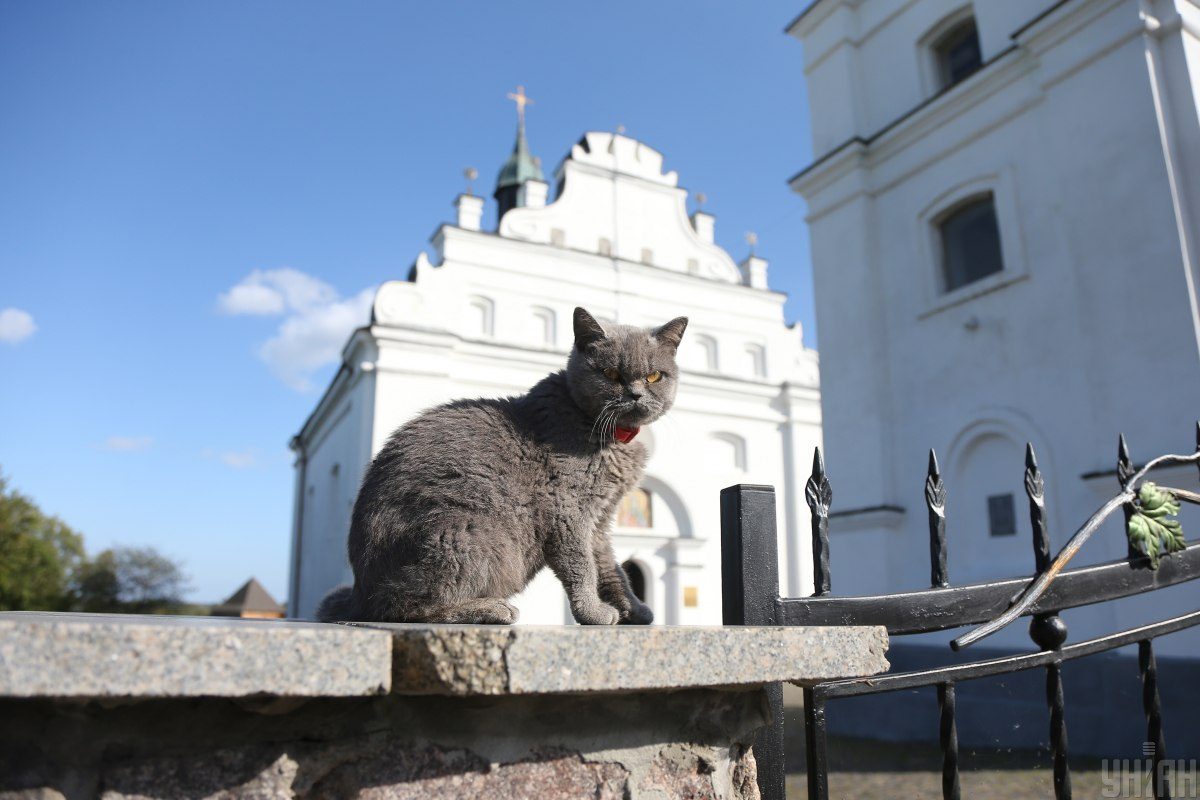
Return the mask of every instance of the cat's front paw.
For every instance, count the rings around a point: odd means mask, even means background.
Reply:
[[[620,624],[635,625],[648,625],[652,623],[654,618],[652,610],[645,604],[639,601],[631,603],[629,611],[621,613],[621,619]]]
[[[597,601],[596,603],[585,606],[579,606],[571,610],[577,622],[584,625],[614,625],[618,623],[620,615],[616,608],[606,603]]]

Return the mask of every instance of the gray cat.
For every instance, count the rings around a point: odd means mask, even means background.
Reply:
[[[398,428],[368,467],[353,512],[347,548],[356,582],[334,590],[319,604],[319,620],[511,624],[519,614],[507,599],[520,591],[547,564],[564,585],[575,620],[583,624],[649,624],[653,612],[633,595],[625,571],[615,562],[608,531],[619,499],[640,481],[646,460],[645,446],[633,440],[641,426],[660,418],[672,405],[677,387],[676,351],[689,320],[682,316],[654,329],[600,324],[583,308],[574,309],[574,344],[565,370],[549,374],[524,395],[502,399],[459,400],[427,411]]]

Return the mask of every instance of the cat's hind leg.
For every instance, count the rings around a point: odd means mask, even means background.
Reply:
[[[495,624],[508,625],[517,621],[519,613],[516,607],[501,598],[477,598],[454,604],[437,605],[420,610],[420,621],[431,623],[477,624]]]

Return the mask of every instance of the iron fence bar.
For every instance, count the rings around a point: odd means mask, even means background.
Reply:
[[[942,774],[942,788],[943,800],[961,800],[958,741],[956,722],[956,699],[955,684],[951,682],[938,684],[938,695],[940,724],[939,739],[943,755]]]
[[[826,473],[821,449],[817,447],[814,452],[812,473],[806,484],[805,497],[810,509],[813,556],[814,582],[814,596],[828,595],[831,590],[831,581],[828,530],[829,511],[832,501],[832,491],[830,482]]]
[[[806,764],[808,795],[809,800],[829,800],[827,737],[824,699],[820,693],[812,688],[804,688],[804,695]]]
[[[777,607],[779,596],[775,495],[773,487],[741,484],[723,489],[720,494],[721,514],[721,552],[723,625],[779,625]],[[757,780],[762,800],[785,800],[784,717],[781,682],[764,686],[770,717],[769,723],[758,731],[753,747],[757,768]]]
[[[780,601],[780,623],[786,625],[884,625],[891,635],[923,633],[975,624],[991,619],[1004,610],[1032,578],[1022,577],[992,582],[881,595],[846,597],[788,598]],[[1200,543],[1194,543],[1186,549],[1161,560],[1158,571],[1147,569],[1148,561],[1143,555],[1132,564],[1124,559],[1062,572],[1044,595],[1029,609],[1029,613],[1045,613],[1122,598],[1200,578]]]
[[[1067,761],[1068,747],[1060,660],[1046,666],[1046,681],[1047,703],[1050,710],[1050,739],[1053,758],[1054,787],[1057,800],[1068,800],[1072,795],[1069,766]],[[1038,575],[1044,574],[1051,567],[1049,540],[1045,503],[1045,485],[1032,444],[1028,442],[1026,450],[1024,485],[1028,500],[1035,565]],[[1067,626],[1056,613],[1034,614],[1028,634],[1043,651],[1059,651],[1067,639]]]
[[[1136,471],[1130,456],[1128,445],[1125,437],[1123,433],[1119,434],[1116,476],[1122,492],[1128,487],[1130,480]],[[1132,509],[1127,503],[1123,508],[1123,515],[1125,523],[1127,529],[1133,513]],[[1141,555],[1136,549],[1131,542],[1127,542],[1127,558],[1134,559]]]
[[[834,680],[820,684],[819,688],[826,698],[857,696],[936,685],[943,682],[959,682],[1046,666],[1057,661],[1066,661],[1115,649],[1189,628],[1200,624],[1200,610],[1155,623],[1068,645],[1057,651],[1045,651],[1012,655],[925,670],[887,674],[870,678]]]
[[[1139,670],[1141,675],[1143,708],[1147,725],[1146,741],[1154,747],[1152,756],[1154,796],[1156,800],[1170,800],[1171,794],[1169,783],[1159,767],[1166,756],[1165,737],[1163,732],[1156,660],[1153,650],[1153,640],[1139,641]]]
[[[927,508],[930,540],[931,586],[937,588],[947,587],[949,583],[947,564],[946,531],[946,493],[935,451],[930,449],[924,495]]]
[[[1050,712],[1050,739],[1053,758],[1053,775],[1056,800],[1071,800],[1072,792],[1069,766],[1067,762],[1068,744],[1065,721],[1064,696],[1061,673],[1061,661],[1055,660],[1046,667],[1046,697]]]

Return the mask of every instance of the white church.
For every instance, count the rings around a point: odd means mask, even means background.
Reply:
[[[815,0],[787,28],[802,43],[815,157],[790,183],[807,200],[821,346],[826,458],[836,500],[830,525],[833,592],[852,595],[902,591],[928,586],[928,527],[922,492],[928,448],[936,448],[946,486],[950,580],[958,584],[1030,574],[1034,565],[1022,477],[1025,442],[1033,443],[1045,480],[1053,551],[1119,488],[1115,470],[1118,431],[1126,433],[1136,464],[1163,453],[1191,453],[1200,395],[1200,7],[1192,0]],[[1195,609],[1195,587],[1064,612],[1072,642]],[[1079,563],[1125,557],[1125,534],[1118,518],[1085,546]],[[1157,641],[1159,655],[1198,656],[1200,630]],[[1196,470],[1176,468],[1151,475],[1159,483],[1195,489]],[[1015,625],[986,644],[1029,648],[1025,625]],[[1189,540],[1200,534],[1200,514],[1182,519]]]
[[[340,369],[291,445],[297,457],[288,615],[310,619],[323,593],[352,579],[345,549],[351,511],[365,466],[397,427],[423,410],[458,397],[516,395],[564,364],[572,343],[571,312],[579,304],[604,320],[650,326],[684,314],[691,320],[680,351],[681,380],[673,412],[640,433],[651,454],[644,482],[619,507],[613,533],[615,552],[660,624],[719,624],[721,619],[719,489],[735,483],[768,483],[779,487],[781,586],[793,595],[811,590],[811,558],[802,485],[822,434],[817,353],[805,347],[799,326],[784,323],[784,295],[768,288],[766,261],[751,254],[738,264],[713,241],[714,217],[700,210],[687,214],[687,195],[675,171],[664,171],[662,153],[621,133],[587,132],[553,171],[554,194],[525,138],[523,91],[519,90],[517,142],[496,183],[498,230],[483,230],[485,199],[468,193],[456,198],[454,222],[441,225],[404,280],[386,282],[376,292],[370,324],[354,332],[345,346]],[[547,569],[516,599],[521,623],[564,623],[572,620],[562,587]]]

